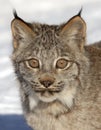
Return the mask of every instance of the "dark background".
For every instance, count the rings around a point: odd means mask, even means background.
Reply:
[[[23,116],[21,115],[0,115],[0,130],[32,130],[26,123],[26,122]]]

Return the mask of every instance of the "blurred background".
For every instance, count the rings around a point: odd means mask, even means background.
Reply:
[[[3,122],[8,119],[6,115],[16,115],[20,116],[22,113],[19,96],[19,84],[16,80],[16,78],[10,58],[12,51],[12,43],[11,26],[11,22],[13,18],[13,14],[12,11],[14,7],[17,11],[18,15],[23,19],[28,22],[34,22],[32,21],[38,22],[52,24],[59,24],[67,21],[73,16],[77,14],[79,10],[83,7],[82,18],[86,21],[87,25],[87,44],[93,43],[93,42],[101,40],[101,0],[74,0],[76,1],[68,0],[0,0],[0,116],[0,122],[2,123],[2,127],[0,127],[1,128],[3,128]],[[12,127],[8,127],[8,125],[6,129],[6,126],[4,129],[0,129],[1,130],[5,130],[8,128],[10,130],[16,130]],[[24,127],[24,130],[25,130],[29,129],[26,126],[26,129]],[[24,120],[21,117],[20,120]],[[23,129],[22,127],[21,130]]]

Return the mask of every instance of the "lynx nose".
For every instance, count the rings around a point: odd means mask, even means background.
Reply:
[[[47,88],[51,86],[54,82],[54,78],[50,77],[45,77],[43,78],[42,78],[39,80],[42,85]]]
[[[42,81],[40,83],[43,85],[45,85],[43,86],[47,88],[52,85],[54,83],[51,81]]]

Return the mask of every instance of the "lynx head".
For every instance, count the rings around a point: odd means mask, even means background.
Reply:
[[[67,23],[60,25],[50,25],[34,23],[26,23],[25,21],[18,17],[16,13],[15,14],[15,19],[13,20],[11,25],[13,37],[13,44],[14,50],[12,56],[13,62],[15,67],[15,71],[21,84],[22,89],[24,90],[27,95],[36,95],[36,97],[40,100],[44,102],[51,102],[57,100],[63,103],[69,107],[71,107],[79,85],[80,65],[80,61],[82,61],[83,55],[82,55],[85,42],[86,32],[86,26],[84,21],[79,14],[71,18]]]

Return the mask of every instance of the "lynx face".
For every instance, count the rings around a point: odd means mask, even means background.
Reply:
[[[67,91],[67,92],[73,89],[73,91],[75,86],[72,85],[72,81],[76,85],[78,74],[78,67],[76,63],[67,55],[68,53],[62,54],[62,51],[65,51],[60,49],[55,47],[56,48],[51,47],[53,48],[50,48],[50,51],[43,48],[44,49],[40,50],[40,48],[37,48],[38,52],[37,53],[35,48],[34,47],[32,52],[29,52],[29,55],[26,55],[26,53],[23,53],[24,57],[25,55],[27,56],[22,58],[19,65],[19,74],[24,80],[30,84],[31,88],[31,94],[32,92],[34,93],[41,99],[39,100],[47,101],[47,102],[55,100],[60,97],[59,93],[61,93]],[[37,54],[35,54],[33,56],[33,52]],[[28,49],[30,50],[32,47]],[[74,95],[74,90],[73,93]],[[41,51],[41,53],[39,52]]]
[[[68,105],[68,107],[71,107],[74,98],[78,87],[79,87],[79,75],[80,71],[79,66],[79,62],[80,58],[82,61],[82,55],[81,51],[84,43],[85,31],[84,21],[78,16],[76,16],[71,19],[68,23],[60,26],[53,26],[37,24],[27,24],[22,20],[18,18],[13,20],[12,23],[13,40],[14,45],[13,60],[18,78],[20,80],[21,84],[25,84],[23,90],[29,95],[36,95],[36,97],[40,100],[44,102],[51,102],[57,100],[64,102],[64,104]],[[79,55],[79,61],[78,58],[78,53]]]

